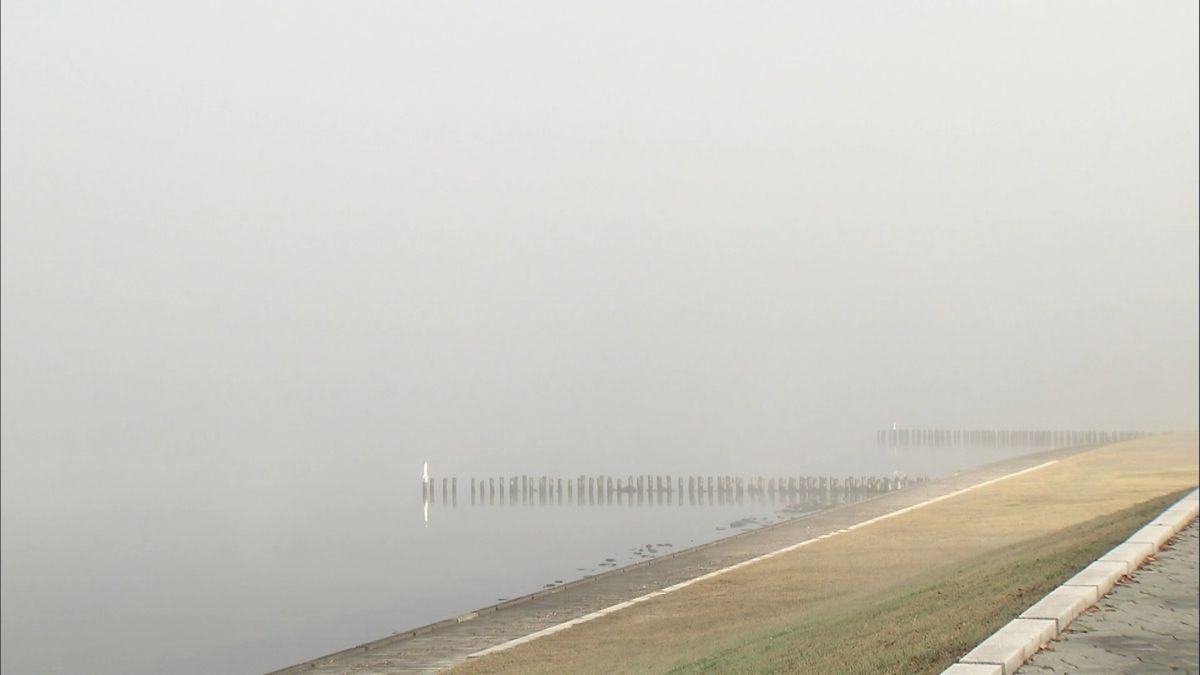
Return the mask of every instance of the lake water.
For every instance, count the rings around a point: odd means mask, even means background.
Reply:
[[[87,508],[58,509],[51,500],[5,504],[3,528],[3,671],[7,673],[253,673],[273,669],[560,583],[776,521],[785,500],[695,505],[679,502],[612,505],[470,505],[467,477],[460,476],[458,505],[442,504],[439,484],[426,518],[417,466],[408,476],[369,470],[331,473],[323,485],[278,483],[263,487],[272,499],[238,500],[238,495],[179,489],[167,494],[115,490]],[[967,452],[909,449],[901,456],[885,451],[866,452],[836,475],[905,471],[911,475],[937,475],[1022,453],[1014,449]]]

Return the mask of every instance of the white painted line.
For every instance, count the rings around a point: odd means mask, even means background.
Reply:
[[[731,571],[796,550],[810,544],[898,516],[950,498],[1055,464],[1059,460],[1052,460],[1041,464],[979,483],[946,494],[863,521],[844,529],[823,534],[735,564],[593,612],[470,654],[467,659],[475,658],[510,649],[517,646],[602,617],[628,607],[681,589]]]

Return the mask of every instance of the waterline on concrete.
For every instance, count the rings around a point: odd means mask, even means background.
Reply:
[[[1051,460],[1044,463],[982,482],[906,507],[855,524],[843,529],[823,534],[735,564],[593,612],[468,655],[467,659],[476,658],[503,651],[599,618],[634,605],[681,589],[691,585],[803,547],[816,542],[827,539],[940,502],[953,497],[1012,478],[1045,468],[1060,461]]]

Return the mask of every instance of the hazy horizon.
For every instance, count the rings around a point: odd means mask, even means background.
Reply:
[[[1195,429],[1197,425],[1197,10],[1194,3],[1110,4],[811,3],[749,6],[370,3],[358,5],[128,2],[116,5],[5,2],[3,25],[3,487],[6,519],[13,505],[87,503],[103,494],[171,501],[172,491],[221,490],[231,498],[267,493],[279,474],[323,475],[437,461],[439,474],[499,473],[516,464],[558,473],[777,466],[870,443],[883,425],[1087,429]]]
[[[1200,408],[1198,10],[1196,2],[596,3],[12,2],[0,9],[0,462],[4,671],[206,673],[274,668],[639,558],[646,541],[683,547],[788,516],[762,504],[690,509],[474,509],[441,509],[427,527],[418,480],[425,460],[435,476],[694,474],[945,474],[1026,451],[879,450],[874,431],[887,427],[1092,430],[1196,430]]]

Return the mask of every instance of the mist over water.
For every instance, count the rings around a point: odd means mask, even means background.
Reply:
[[[1061,2],[1050,5],[826,2],[732,6],[403,3],[120,3],[12,2],[2,5],[0,125],[0,459],[4,672],[261,671],[526,591],[647,543],[687,544],[743,517],[774,518],[772,508],[625,510],[435,510],[424,528],[418,470],[428,460],[438,476],[585,475],[944,475],[1018,450],[886,451],[874,446],[878,428],[1186,430],[1198,427],[1198,57],[1195,3]]]
[[[432,503],[423,508],[419,466],[402,473],[367,471],[342,477],[333,471],[320,489],[281,477],[271,487],[280,507],[264,500],[257,507],[216,501],[203,494],[177,492],[157,502],[114,498],[74,512],[49,508],[23,513],[5,534],[4,574],[23,581],[5,589],[5,609],[20,620],[5,623],[5,671],[20,672],[166,673],[264,672],[541,589],[720,538],[844,501],[842,495],[805,494],[726,497],[709,493],[660,500],[613,494],[601,503],[542,504],[505,491],[505,500],[470,502],[465,477],[460,477],[458,500],[443,500],[437,476]],[[970,455],[946,450],[870,448],[861,458],[874,464],[876,478],[938,466],[948,470],[1027,452],[1025,448],[997,448]],[[867,464],[839,465],[842,478]]]

